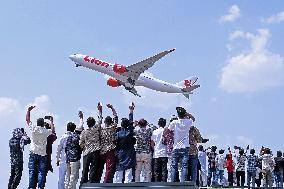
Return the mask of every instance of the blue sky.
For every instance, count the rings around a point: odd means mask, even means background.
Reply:
[[[137,104],[135,119],[146,118],[152,123],[156,123],[159,117],[169,118],[175,111],[175,107],[179,105],[186,106],[197,118],[195,125],[199,128],[204,136],[211,139],[210,143],[224,148],[228,145],[239,145],[244,146],[248,144],[258,149],[262,145],[284,150],[284,146],[279,142],[283,134],[282,122],[284,102],[284,65],[283,61],[284,51],[283,45],[284,17],[284,3],[280,1],[173,1],[166,0],[148,1],[78,1],[22,1],[16,0],[2,2],[0,9],[1,38],[0,45],[1,58],[0,81],[2,88],[0,95],[0,122],[3,132],[0,140],[2,145],[0,187],[6,187],[9,171],[9,154],[8,141],[14,127],[25,127],[24,119],[25,109],[29,104],[35,104],[39,107],[34,113],[33,118],[47,114],[55,114],[57,131],[60,137],[64,132],[66,123],[71,120],[77,122],[77,112],[80,108],[89,116],[94,114],[98,100],[105,104],[109,102],[116,106],[120,117],[127,117],[127,107],[132,100]],[[144,97],[140,99],[120,89],[114,89],[107,86],[105,77],[101,74],[82,68],[76,68],[68,56],[74,53],[87,54],[111,62],[129,65],[160,52],[172,48],[177,50],[162,59],[148,71],[156,77],[174,83],[193,75],[198,75],[201,86],[188,100],[181,95],[158,93],[142,88],[137,89]],[[27,171],[28,148],[25,150],[25,170],[20,188],[26,188],[28,181]],[[49,176],[47,188],[55,188],[57,180],[57,168],[55,173]],[[105,109],[105,115],[111,113]]]

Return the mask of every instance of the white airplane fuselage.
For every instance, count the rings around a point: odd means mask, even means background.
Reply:
[[[124,86],[129,87],[127,86],[131,87],[131,85],[128,81],[128,77],[124,75],[114,71],[114,66],[117,64],[112,64],[92,57],[85,55],[79,54],[75,54],[68,57],[75,62],[76,66],[80,66],[91,69],[96,71],[107,75],[119,81],[123,82]],[[184,93],[184,91],[182,91],[183,87],[176,84],[172,84],[147,75],[145,74],[141,74],[137,80],[135,82],[135,86],[141,86],[154,90],[162,92],[173,93]]]

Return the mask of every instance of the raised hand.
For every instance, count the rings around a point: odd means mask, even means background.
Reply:
[[[102,104],[99,102],[97,106],[98,111],[102,112]]]
[[[28,111],[32,111],[36,106],[30,106],[29,108],[28,106]]]
[[[135,108],[135,104],[132,102],[129,107],[130,110],[134,110]]]
[[[83,119],[83,113],[84,112],[80,111],[78,113],[79,118],[82,119]]]
[[[107,106],[107,108],[113,109],[113,105],[109,104],[105,105]]]

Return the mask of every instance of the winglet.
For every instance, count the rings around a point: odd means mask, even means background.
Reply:
[[[169,50],[169,52],[172,52],[176,50],[176,48],[172,48],[174,49]]]

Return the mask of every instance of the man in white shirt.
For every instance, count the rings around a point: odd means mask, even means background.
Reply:
[[[172,156],[171,175],[171,179],[172,183],[177,181],[176,174],[177,176],[178,167],[178,163],[181,163],[181,172],[180,181],[182,182],[186,181],[187,177],[188,162],[189,156],[189,131],[193,121],[195,120],[193,116],[192,115],[187,113],[185,109],[181,107],[177,107],[178,120],[175,120],[171,122],[168,129],[174,132],[174,140]]]
[[[154,150],[153,158],[154,162],[154,182],[167,182],[167,164],[168,160],[167,153],[167,147],[166,145],[162,143],[163,134],[164,132],[164,128],[166,125],[166,119],[162,118],[160,118],[158,122],[159,128],[153,131],[153,133],[151,137],[151,145]]]
[[[216,160],[217,174],[217,183],[222,186],[224,186],[224,172],[226,165],[226,161],[224,153],[224,150],[220,149],[219,152],[220,153],[216,156]]]
[[[70,134],[73,131],[69,130],[72,128],[67,127],[67,131],[60,139],[59,144],[57,148],[57,152],[56,156],[57,162],[57,166],[59,166],[59,172],[58,185],[58,189],[64,189],[64,184],[66,172],[66,155],[65,151],[67,139]]]
[[[47,155],[46,151],[47,141],[47,137],[52,134],[53,131],[55,130],[53,122],[53,119],[49,120],[51,121],[50,125],[51,129],[46,129],[44,126],[44,119],[42,118],[37,119],[37,125],[33,125],[31,121],[30,120],[30,112],[36,107],[34,106],[30,106],[27,111],[26,117],[26,121],[28,125],[31,132],[31,144],[30,149],[29,166],[28,164],[29,170],[29,188],[35,188],[37,184],[39,189],[43,189],[44,188],[46,167]]]

